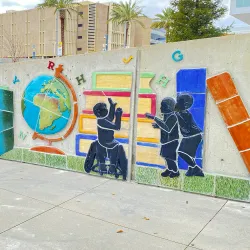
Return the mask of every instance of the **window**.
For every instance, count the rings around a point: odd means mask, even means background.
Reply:
[[[82,39],[82,36],[78,36],[78,39]]]
[[[78,27],[83,27],[83,24],[78,24]]]
[[[83,15],[83,12],[79,12],[79,15]]]
[[[77,51],[82,51],[82,48],[77,48]]]

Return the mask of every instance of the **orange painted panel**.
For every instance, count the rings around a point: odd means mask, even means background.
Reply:
[[[250,173],[250,151],[244,151],[246,152],[242,152],[241,155],[248,170]]]
[[[208,79],[207,82],[207,86],[216,102],[222,101],[238,94],[234,83],[229,73],[226,72]]]
[[[228,126],[230,126],[244,121],[249,118],[248,112],[247,111],[240,97],[238,96],[235,97],[224,102],[218,104],[218,107],[225,122]]]
[[[245,122],[236,126],[232,127],[228,129],[231,135],[234,140],[237,147],[239,151],[242,151],[250,148],[250,120],[249,120]]]

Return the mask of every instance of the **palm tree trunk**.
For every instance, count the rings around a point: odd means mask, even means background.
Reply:
[[[64,56],[64,52],[65,48],[64,43],[65,41],[64,36],[65,22],[65,18],[61,17],[60,16],[61,28],[61,35],[62,49],[62,56]]]
[[[124,46],[126,49],[128,42],[128,36],[129,26],[129,22],[126,22],[125,25],[125,42]]]
[[[65,30],[65,14],[66,14],[64,9],[60,9],[60,14],[61,30],[61,34],[62,50],[62,56],[66,55],[65,54],[65,36],[64,38],[65,32],[64,34]]]

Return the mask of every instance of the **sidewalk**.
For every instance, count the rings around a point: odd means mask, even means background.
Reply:
[[[82,174],[47,168],[38,166],[0,160],[0,250],[72,250],[95,249],[106,250],[118,249],[141,250],[150,250],[154,249],[175,250],[215,249],[236,250],[250,249],[250,204],[230,201],[165,189],[89,176]]]

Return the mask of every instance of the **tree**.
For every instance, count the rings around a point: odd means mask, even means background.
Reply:
[[[24,44],[19,35],[10,33],[5,30],[4,31],[3,47],[4,49],[12,59],[12,62],[18,62],[21,57],[24,56]]]
[[[157,14],[156,17],[155,21],[151,26],[151,28],[156,29],[165,29],[166,33],[166,43],[168,38],[171,27],[171,16],[173,12],[171,8],[165,8],[164,10],[163,8],[162,14]]]
[[[124,2],[120,1],[117,5],[115,2],[111,11],[111,17],[108,21],[114,22],[116,24],[121,25],[125,25],[125,42],[124,46],[126,49],[128,42],[128,32],[132,22],[134,21],[138,23],[144,28],[144,24],[139,20],[139,17],[144,16],[143,12],[143,8],[136,3],[138,2],[132,2],[132,0],[127,1],[129,2]]]
[[[65,48],[64,44],[65,40],[64,38],[65,24],[65,19],[66,11],[68,12],[70,16],[71,16],[70,10],[71,11],[76,12],[79,14],[77,10],[77,7],[82,6],[80,3],[75,3],[75,0],[43,0],[45,1],[41,4],[38,4],[37,7],[40,8],[55,8],[55,15],[59,10],[60,17],[61,29],[61,33],[62,51],[62,55],[64,55]]]
[[[172,0],[170,4],[173,11],[171,15],[171,28],[169,34],[168,41],[172,42],[189,40],[221,36],[229,31],[230,31],[231,25],[223,28],[217,27],[214,24],[215,21],[224,16],[227,11],[226,7],[222,6],[222,0]]]

